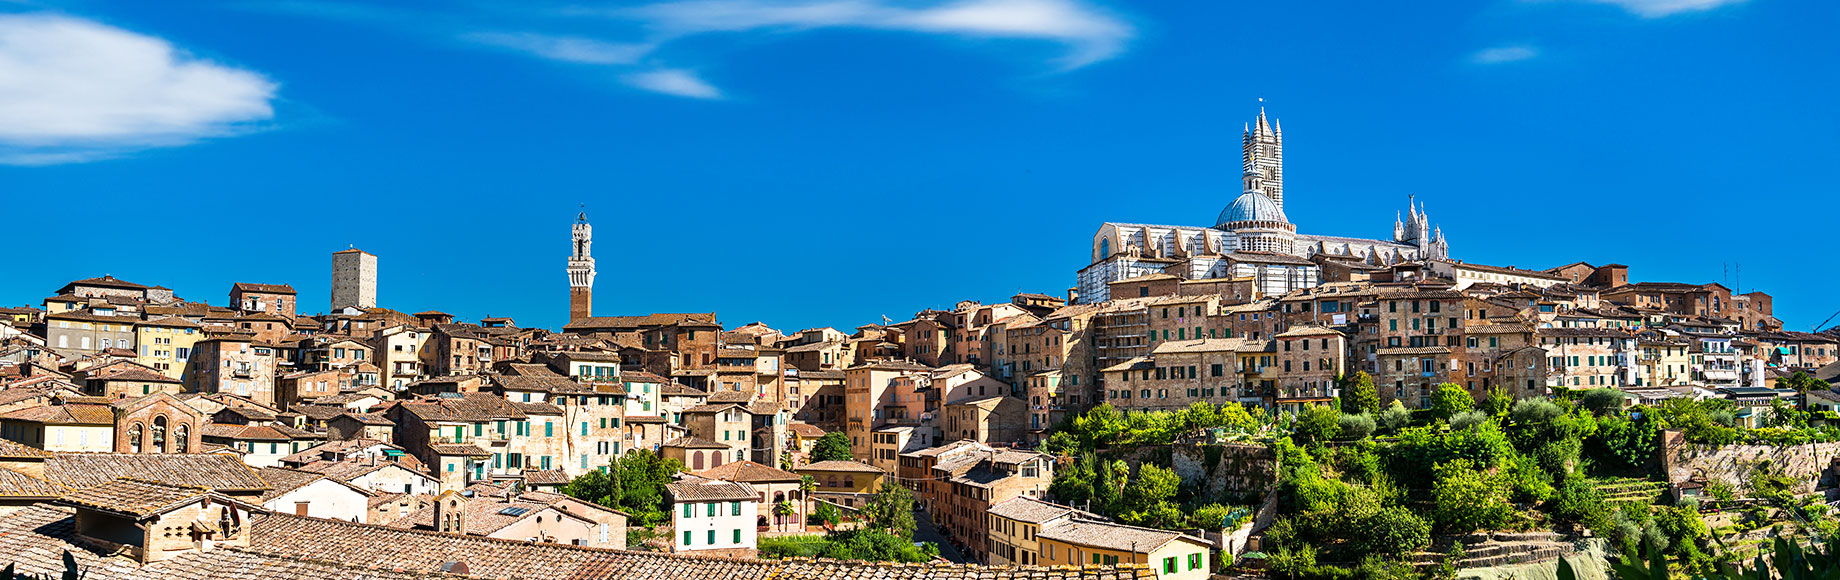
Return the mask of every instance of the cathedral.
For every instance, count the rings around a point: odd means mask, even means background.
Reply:
[[[1076,303],[1094,303],[1110,300],[1108,283],[1151,274],[1167,274],[1189,280],[1252,278],[1256,290],[1266,295],[1282,295],[1293,290],[1317,286],[1321,281],[1320,259],[1342,259],[1377,266],[1448,257],[1448,247],[1439,228],[1433,227],[1421,204],[1409,203],[1409,215],[1396,216],[1391,241],[1301,234],[1284,213],[1286,199],[1283,184],[1281,123],[1269,123],[1262,107],[1255,122],[1246,126],[1243,138],[1243,189],[1221,212],[1212,227],[1118,223],[1104,223],[1092,240],[1090,265],[1078,271]]]

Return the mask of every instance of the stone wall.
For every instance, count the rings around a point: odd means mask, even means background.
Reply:
[[[1679,483],[1697,476],[1706,478],[1708,482],[1722,482],[1742,490],[1749,475],[1767,461],[1772,470],[1779,470],[1798,483],[1794,493],[1807,493],[1815,491],[1835,458],[1840,455],[1840,443],[1821,443],[1782,447],[1765,445],[1734,445],[1717,447],[1687,443],[1671,431],[1664,434],[1663,460],[1670,482]]]
[[[1227,444],[1223,445],[1182,445],[1143,447],[1127,451],[1115,456],[1108,454],[1108,458],[1123,459],[1134,467],[1141,462],[1149,460],[1158,465],[1166,465],[1172,468],[1185,484],[1201,480],[1205,495],[1216,497],[1224,495],[1238,496],[1248,503],[1259,501],[1276,481],[1276,458],[1274,453],[1263,445]]]

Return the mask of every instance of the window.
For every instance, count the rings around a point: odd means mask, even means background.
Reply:
[[[1195,553],[1188,555],[1188,563],[1187,570],[1196,570],[1201,568],[1203,564],[1203,554],[1199,553]]]
[[[732,516],[741,516],[741,502],[737,501],[732,501],[734,502],[730,502],[731,512]]]
[[[692,536],[693,532],[689,531],[684,531],[684,539],[683,543],[687,546],[692,545]]]
[[[1163,572],[1167,574],[1172,574],[1178,572],[1177,558],[1173,557],[1165,557],[1163,563]]]
[[[742,533],[740,529],[734,529],[732,543],[736,544],[740,544],[742,542],[741,535]]]
[[[707,530],[707,542],[710,546],[715,544],[716,530]]]
[[[715,517],[717,514],[717,503],[712,502],[707,504],[707,517]],[[711,541],[713,542],[713,537]]]
[[[686,502],[683,506],[683,517],[688,518],[694,517],[694,505]]]

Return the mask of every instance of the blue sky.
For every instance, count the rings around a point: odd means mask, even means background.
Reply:
[[[1263,99],[1286,129],[1287,214],[1307,233],[1381,238],[1414,193],[1451,240],[1453,256],[1473,262],[1545,268],[1580,260],[1627,263],[1635,280],[1726,282],[1725,263],[1742,262],[1743,288],[1773,292],[1779,317],[1803,330],[1839,309],[1824,218],[1839,209],[1840,127],[1835,3],[1775,0],[1467,0],[1448,2],[1288,2],[1040,0],[677,0],[606,2],[0,2],[0,187],[16,258],[0,279],[0,304],[36,304],[67,280],[108,273],[221,305],[233,281],[293,283],[309,312],[326,308],[330,253],[353,245],[380,255],[382,305],[412,312],[436,307],[468,319],[511,315],[524,325],[559,326],[565,317],[568,225],[583,203],[597,231],[597,315],[716,310],[729,326],[760,320],[782,328],[852,326],[968,299],[997,302],[1018,291],[1063,293],[1084,261],[1091,234],[1105,221],[1207,225],[1239,189],[1239,135]]]

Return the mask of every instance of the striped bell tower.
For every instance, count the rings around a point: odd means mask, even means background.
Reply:
[[[1261,184],[1260,191],[1283,209],[1285,201],[1283,189],[1282,146],[1281,124],[1269,123],[1262,105],[1255,123],[1247,125],[1243,138],[1243,174],[1258,177]]]

